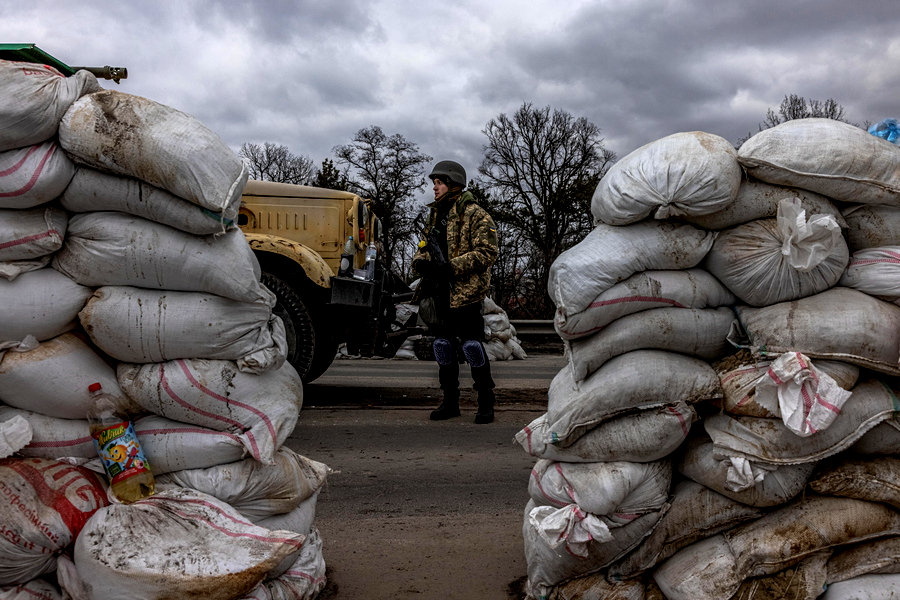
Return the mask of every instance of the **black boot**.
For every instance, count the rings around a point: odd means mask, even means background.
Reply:
[[[495,395],[492,389],[478,391],[477,401],[478,405],[478,409],[475,416],[475,424],[487,424],[493,422],[494,418],[494,411]]]
[[[444,398],[440,405],[435,410],[430,413],[430,420],[444,420],[460,416],[461,414],[459,404],[459,391],[455,394],[449,393],[445,393]]]

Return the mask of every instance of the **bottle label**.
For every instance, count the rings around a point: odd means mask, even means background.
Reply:
[[[118,424],[92,432],[94,443],[112,485],[133,476],[150,470],[149,464],[145,457],[131,422],[123,422]]]

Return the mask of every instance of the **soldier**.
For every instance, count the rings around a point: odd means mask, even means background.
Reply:
[[[497,234],[495,225],[489,214],[477,204],[472,193],[466,190],[466,173],[461,165],[453,161],[439,161],[428,176],[434,183],[434,202],[429,204],[430,212],[424,232],[424,239],[413,259],[413,269],[423,277],[416,294],[420,307],[420,314],[436,338],[433,345],[444,400],[430,415],[431,420],[443,420],[459,416],[459,350],[470,366],[478,403],[475,423],[484,424],[493,422],[495,396],[489,361],[484,348],[484,322],[481,310],[490,285],[490,268],[497,258]]]

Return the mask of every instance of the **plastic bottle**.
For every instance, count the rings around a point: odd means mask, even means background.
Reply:
[[[377,257],[377,249],[374,242],[370,242],[367,248],[365,256],[366,258],[365,266],[366,276],[365,275],[366,280],[371,281],[375,279],[375,268]]]
[[[114,398],[103,392],[101,383],[93,383],[87,388],[92,398],[92,403],[87,415],[91,434],[109,480],[112,493],[122,502],[128,504],[153,495],[155,491],[155,480],[130,421],[120,410]]]
[[[342,277],[348,277],[352,276],[353,268],[353,259],[355,252],[355,248],[353,242],[353,236],[350,235],[345,243],[341,256],[341,260],[338,275]]]

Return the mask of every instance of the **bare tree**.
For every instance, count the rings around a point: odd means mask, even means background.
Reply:
[[[550,318],[555,310],[546,289],[550,266],[562,252],[581,240],[593,227],[590,211],[591,198],[598,182],[616,159],[615,153],[604,148],[599,128],[583,117],[577,118],[565,111],[534,107],[525,102],[510,119],[504,113],[489,122],[483,132],[487,137],[483,161],[479,167],[480,183],[485,189],[485,206],[494,217],[511,246],[517,248],[518,262],[512,273],[501,271],[512,267],[499,260],[492,273],[498,287],[515,288],[506,306],[516,306],[516,315],[528,318]]]
[[[770,108],[763,122],[758,125],[758,132],[768,129],[790,120],[809,118],[826,118],[848,123],[844,116],[844,108],[833,99],[829,98],[823,101],[814,99],[807,99],[794,93],[784,97],[777,112]],[[737,141],[737,148],[754,134],[749,133]]]
[[[239,155],[248,161],[250,169],[250,178],[259,180],[304,185],[310,184],[315,175],[315,169],[313,161],[308,157],[291,153],[287,146],[266,142],[262,146],[254,143],[246,143],[242,144]]]
[[[425,187],[425,167],[433,158],[420,152],[418,146],[400,134],[386,135],[380,127],[372,126],[358,131],[350,144],[337,146],[333,149],[337,162],[354,170],[349,188],[360,196],[370,199],[373,210],[382,221],[384,232],[383,247],[386,261],[400,275],[406,277],[416,237],[421,228],[422,206],[416,206],[414,194]]]

